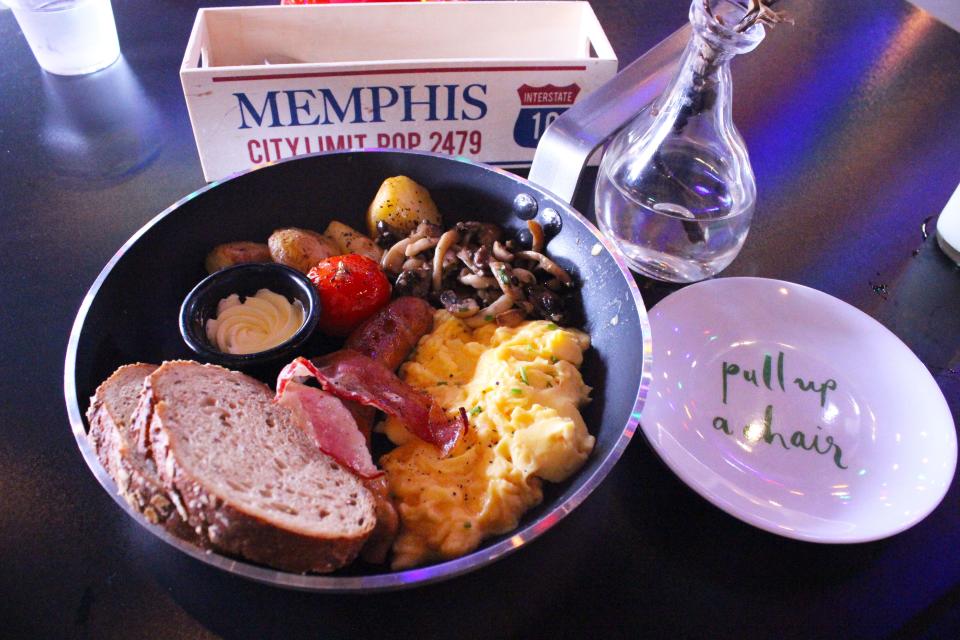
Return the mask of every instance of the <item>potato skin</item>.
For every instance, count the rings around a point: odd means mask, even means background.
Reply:
[[[367,215],[368,229],[371,237],[377,237],[376,223],[382,220],[404,235],[414,230],[420,222],[425,220],[434,224],[441,225],[440,214],[427,189],[406,176],[401,175],[385,179],[368,209]]]
[[[209,252],[205,260],[205,269],[211,274],[215,272],[238,264],[271,262],[272,258],[267,244],[244,241],[236,241],[218,245]]]
[[[359,254],[379,262],[383,252],[372,240],[353,228],[335,220],[328,225],[323,235],[336,244],[340,254]]]
[[[306,274],[320,261],[340,253],[335,244],[317,232],[298,228],[286,228],[275,230],[268,240],[269,251],[273,261],[289,266]]]

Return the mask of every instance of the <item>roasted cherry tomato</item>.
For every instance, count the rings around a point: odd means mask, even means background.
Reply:
[[[329,335],[346,336],[357,326],[389,302],[391,289],[389,282],[376,261],[357,253],[331,257],[320,261],[308,274],[308,278],[312,281],[319,291],[321,303],[320,329]]]

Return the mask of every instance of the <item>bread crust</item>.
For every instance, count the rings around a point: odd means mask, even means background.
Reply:
[[[88,437],[94,447],[99,460],[116,484],[119,495],[151,524],[161,525],[176,536],[195,544],[202,544],[197,534],[176,509],[176,497],[172,498],[160,482],[152,462],[140,448],[133,435],[139,431],[149,418],[144,412],[150,409],[149,403],[144,405],[142,391],[143,379],[157,369],[157,365],[142,363],[121,366],[97,388],[87,412],[89,426]],[[122,395],[137,393],[139,398],[132,414],[125,415],[108,399],[113,392]]]

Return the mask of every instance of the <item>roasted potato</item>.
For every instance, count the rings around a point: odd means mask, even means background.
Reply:
[[[336,245],[340,254],[357,254],[365,256],[377,262],[381,259],[382,251],[372,240],[354,229],[338,221],[333,221],[328,226],[323,235]]]
[[[378,221],[384,221],[403,235],[408,234],[415,229],[420,222],[424,220],[441,226],[440,215],[427,189],[405,176],[396,176],[387,179],[383,182],[368,209],[367,216],[368,226],[371,237],[376,237],[377,233],[376,225]]]
[[[272,258],[270,250],[267,244],[244,241],[236,241],[218,245],[207,254],[205,261],[205,268],[210,274],[225,268],[244,263],[256,263],[271,262]]]
[[[329,239],[314,231],[296,228],[287,228],[275,230],[268,240],[269,251],[273,261],[289,266],[305,274],[309,272],[318,262],[332,256],[340,254],[337,246]]]

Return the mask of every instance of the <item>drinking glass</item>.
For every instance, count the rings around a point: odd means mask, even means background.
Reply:
[[[43,69],[51,73],[61,75],[77,75],[91,73],[109,66],[119,58],[120,51],[116,28],[110,0],[4,0],[10,7],[37,61]]]

